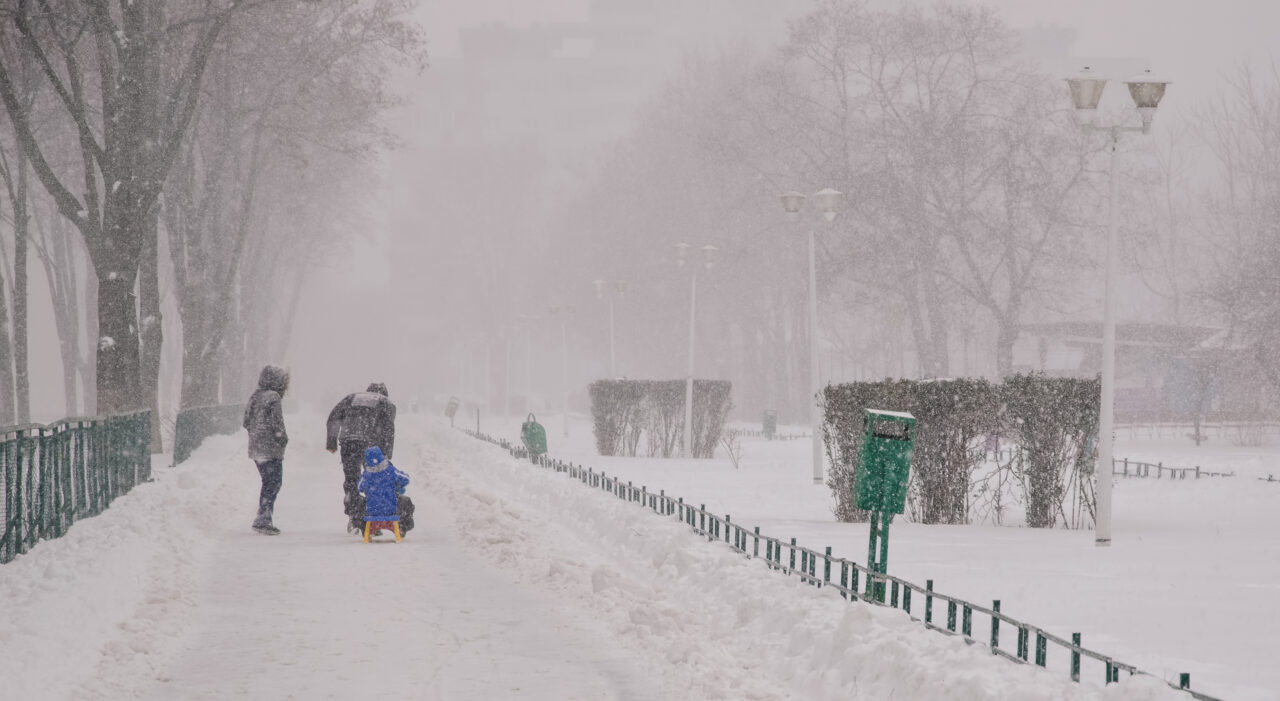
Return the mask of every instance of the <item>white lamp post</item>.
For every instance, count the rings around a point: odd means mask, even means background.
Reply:
[[[504,381],[503,418],[511,416],[510,407],[511,379],[511,344],[514,326],[510,324],[502,326],[502,334],[504,342]]]
[[[695,343],[696,294],[697,266],[691,266],[691,284],[688,363],[686,385],[684,428],[681,447],[681,457],[692,458],[692,411]],[[687,260],[690,245],[686,243],[674,244],[677,266],[683,267]],[[701,248],[704,257],[703,264],[708,270],[712,267],[715,253],[718,249],[714,246],[706,245]]]
[[[809,331],[811,403],[809,408],[812,439],[812,463],[814,484],[823,484],[823,450],[820,429],[821,416],[819,406],[820,383],[818,353],[818,317],[817,310],[815,233],[812,226],[808,229],[809,297]],[[825,188],[813,195],[814,201],[819,207],[828,223],[833,221],[843,197],[842,193],[831,188]],[[785,210],[790,218],[799,219],[799,214],[806,196],[798,192],[791,191],[779,195]]]
[[[630,284],[624,280],[615,280],[614,285],[614,292],[607,297],[609,313],[610,370],[610,378],[617,378],[616,366],[614,306],[615,298],[624,296]],[[596,279],[594,283],[598,299],[606,299],[606,294],[608,287],[608,282],[602,279]]]
[[[1087,66],[1082,72],[1067,80],[1079,124],[1085,132],[1104,132],[1110,137],[1110,206],[1105,268],[1101,392],[1096,474],[1097,478],[1095,529],[1095,545],[1110,546],[1111,537],[1114,435],[1115,359],[1115,308],[1118,225],[1118,145],[1122,134],[1134,132],[1148,134],[1157,108],[1169,82],[1155,77],[1148,71],[1125,81],[1141,119],[1142,126],[1100,125],[1096,123],[1097,107],[1107,80],[1098,77]]]
[[[550,307],[549,312],[552,317],[559,317],[562,334],[562,395],[563,417],[563,436],[567,438],[569,434],[568,424],[569,412],[569,393],[567,347],[567,325],[569,316],[575,313],[575,307],[570,305],[555,307]]]
[[[517,324],[525,328],[525,358],[524,379],[525,401],[525,413],[531,412],[533,401],[533,375],[532,371],[533,339],[533,332],[539,317],[522,313],[517,316]]]

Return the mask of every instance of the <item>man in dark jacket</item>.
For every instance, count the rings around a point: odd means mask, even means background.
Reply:
[[[372,446],[379,446],[387,459],[391,459],[394,447],[396,407],[389,399],[385,383],[370,383],[366,391],[349,394],[335,405],[328,417],[326,447],[331,452],[336,452],[341,445],[341,460],[344,476],[344,512],[349,517],[348,530],[362,533],[364,525],[364,509],[363,498],[357,489],[366,449]]]
[[[257,515],[252,525],[253,529],[266,535],[276,535],[281,532],[273,524],[274,503],[282,484],[282,461],[288,438],[283,419],[281,403],[289,382],[289,371],[277,366],[269,365],[262,369],[257,389],[251,397],[246,407],[242,426],[248,431],[248,456],[256,463],[262,482]]]

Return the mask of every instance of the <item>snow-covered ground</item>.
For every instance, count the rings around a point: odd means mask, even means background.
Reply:
[[[259,483],[240,436],[212,438],[182,467],[155,467],[156,480],[119,499],[107,512],[0,568],[0,697],[43,699],[342,699],[388,696],[413,699],[1188,699],[1155,679],[1135,678],[1104,688],[1094,680],[1071,684],[1063,672],[1016,665],[911,622],[899,612],[844,602],[830,590],[815,590],[693,534],[682,524],[511,457],[430,417],[401,416],[396,464],[412,476],[419,526],[399,545],[385,539],[369,546],[343,531],[338,459],[321,449],[322,417],[290,414],[291,443],[276,520],[284,535],[264,538],[248,530]],[[1189,670],[1195,688],[1231,699],[1274,699],[1280,684],[1266,633],[1276,630],[1280,542],[1275,526],[1280,484],[1235,482],[1122,483],[1116,494],[1116,546],[1098,551],[1087,532],[895,524],[890,571],[911,580],[935,579],[938,590],[980,602],[1001,597],[1005,612],[1056,632],[1083,631],[1086,644],[1160,675]],[[858,525],[833,523],[826,489],[808,483],[807,442],[748,442],[740,470],[724,459],[695,462],[603,459],[593,455],[588,427],[576,421],[566,442],[556,421],[548,421],[552,452],[733,515],[733,521],[856,557],[867,535]],[[518,419],[482,426],[489,432],[514,438]]]

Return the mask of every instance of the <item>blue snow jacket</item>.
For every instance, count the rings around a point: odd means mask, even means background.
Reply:
[[[365,452],[365,468],[358,482],[358,490],[366,495],[366,521],[398,521],[397,497],[409,483],[408,476],[396,468],[387,460],[378,446],[371,446]]]

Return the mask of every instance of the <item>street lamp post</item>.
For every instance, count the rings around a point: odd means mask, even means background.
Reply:
[[[575,313],[575,308],[571,304],[558,307],[551,307],[549,311],[551,316],[560,318],[562,341],[562,395],[563,417],[563,436],[567,438],[569,434],[568,424],[569,406],[569,392],[567,346],[567,327],[568,317]]]
[[[607,296],[609,315],[610,378],[617,378],[616,365],[614,307],[615,298],[624,296],[628,288],[628,282],[624,280],[614,280],[614,293]],[[598,299],[606,299],[607,281],[598,278],[594,282]]]
[[[1115,362],[1115,309],[1118,226],[1118,146],[1122,134],[1136,132],[1148,135],[1157,109],[1169,82],[1157,78],[1147,71],[1125,82],[1141,118],[1142,126],[1100,125],[1096,123],[1097,107],[1107,80],[1097,77],[1087,66],[1080,74],[1067,79],[1078,122],[1084,132],[1103,132],[1109,136],[1110,165],[1110,206],[1105,266],[1101,393],[1096,471],[1097,481],[1095,531],[1095,545],[1110,546],[1111,538],[1114,437]]]
[[[513,334],[513,326],[509,324],[503,327],[504,349],[504,387],[503,416],[508,418],[511,414],[510,409],[511,371],[511,338]]]
[[[815,231],[811,225],[808,231],[808,268],[809,277],[808,294],[811,403],[809,407],[812,438],[812,463],[814,484],[823,484],[823,450],[820,429],[821,416],[819,406],[820,383],[818,349],[818,318],[817,309]],[[843,194],[831,188],[825,188],[812,196],[828,223],[833,222]],[[799,219],[800,210],[806,197],[799,192],[791,191],[779,195],[785,210],[790,218]]]
[[[681,449],[681,456],[687,458],[692,457],[692,411],[694,368],[697,273],[697,265],[691,267],[691,285],[688,360],[686,384],[684,426]],[[686,262],[690,245],[686,243],[679,243],[674,245],[676,252],[676,262],[678,267],[683,267]],[[703,264],[708,270],[712,267],[715,253],[718,249],[710,244],[701,247],[704,257]]]

